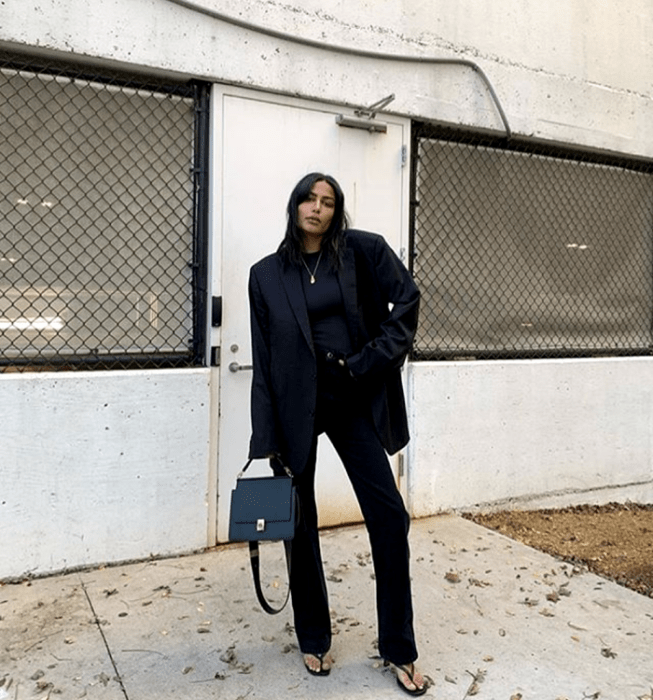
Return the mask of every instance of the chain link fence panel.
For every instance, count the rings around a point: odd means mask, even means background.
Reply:
[[[650,354],[652,343],[653,291],[653,168],[650,162],[640,162],[502,141],[482,136],[465,135],[418,125],[413,136],[413,272],[423,295],[420,324],[414,348],[414,359],[444,360],[469,358],[582,356],[612,354]]]
[[[106,73],[92,74],[85,69],[51,63],[38,65],[11,55],[0,54],[0,341],[0,370],[72,369],[186,366],[198,363],[196,311],[196,183],[194,169],[197,157],[196,87]]]

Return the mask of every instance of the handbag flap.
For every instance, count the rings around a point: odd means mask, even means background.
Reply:
[[[290,520],[292,511],[292,479],[283,477],[269,477],[240,479],[237,484],[232,497],[232,518],[239,523],[254,522],[262,518],[268,522],[284,522]]]

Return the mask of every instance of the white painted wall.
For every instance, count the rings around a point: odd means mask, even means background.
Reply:
[[[211,370],[0,375],[0,460],[2,487],[0,493],[1,577],[183,551],[211,544],[215,530],[216,463],[216,415],[208,406],[217,401],[218,387]],[[515,134],[652,158],[653,150],[653,6],[649,0],[551,0],[492,0],[195,0],[198,5],[311,40],[385,53],[474,60],[491,79]],[[414,516],[463,505],[553,491],[584,490],[609,485],[651,481],[651,359],[421,364],[410,369],[413,439],[409,452],[410,499]],[[348,105],[370,104],[392,92],[397,96],[390,109],[400,115],[501,131],[498,113],[479,77],[466,68],[362,58],[261,35],[193,11],[166,0],[4,0],[0,5],[0,46],[74,59],[89,64],[122,66],[151,73],[164,72]]]
[[[0,446],[1,487],[0,492],[0,578],[53,571],[99,563],[148,557],[152,554],[185,552],[206,547],[209,498],[215,487],[208,483],[209,443],[209,370],[165,370],[154,372],[125,371],[107,372],[0,374]]]
[[[653,496],[653,464],[651,450],[653,422],[653,358],[609,358],[603,359],[421,363],[411,367],[410,386],[413,402],[410,487],[412,514],[418,517],[445,510],[514,499],[525,501],[550,493],[567,493],[570,499],[588,490],[627,485],[640,485],[640,495]]]

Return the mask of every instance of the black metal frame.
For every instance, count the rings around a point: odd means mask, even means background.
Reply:
[[[195,81],[193,85],[195,94],[195,137],[194,192],[193,279],[194,309],[193,356],[194,364],[206,366],[209,361],[208,354],[208,262],[209,240],[209,189],[210,183],[209,170],[210,108],[210,83]]]

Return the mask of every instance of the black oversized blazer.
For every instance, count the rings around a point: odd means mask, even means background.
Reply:
[[[306,465],[313,440],[317,390],[317,364],[301,277],[304,269],[284,262],[277,252],[261,260],[251,268],[249,284],[253,370],[251,397],[252,432],[249,457],[256,460],[276,452],[297,476]],[[419,292],[409,273],[381,235],[350,229],[345,232],[343,263],[338,275],[345,307],[346,319],[354,351],[346,362],[361,391],[368,393],[375,427],[384,448],[390,455],[401,449],[409,440],[407,419],[400,369],[413,342],[418,318]]]

